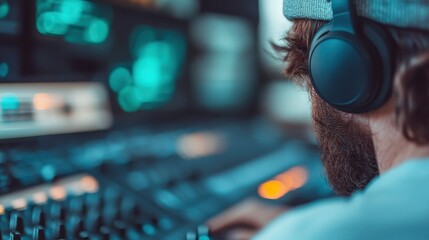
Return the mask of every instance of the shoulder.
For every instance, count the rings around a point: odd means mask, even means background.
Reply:
[[[409,214],[404,214],[403,201],[402,203],[394,201],[387,205],[385,200],[359,193],[350,199],[344,199],[340,198],[322,201],[287,213],[277,219],[259,234],[254,240],[279,239],[310,240],[316,239],[323,240],[327,239],[332,240],[339,239],[343,240],[401,239],[419,239],[420,236],[429,234],[428,227],[419,224],[422,220],[423,215]],[[398,208],[403,210],[397,211]]]
[[[359,226],[358,222],[361,220],[360,212],[354,209],[354,205],[349,202],[351,201],[344,199],[334,199],[321,202],[297,209],[286,213],[277,219],[262,232],[261,232],[256,240],[269,239],[279,239],[280,235],[284,239],[336,239],[332,236],[337,236],[343,232],[348,232],[353,231],[353,227]]]
[[[429,180],[429,161],[416,161],[410,162],[390,171],[371,183],[364,193],[360,192],[355,194],[350,199],[339,198],[318,202],[286,213],[264,229],[254,240],[282,239],[305,240],[334,240],[338,239],[345,240],[367,240],[386,239],[393,240],[411,239],[415,240],[428,239],[429,233],[429,189],[426,184]]]

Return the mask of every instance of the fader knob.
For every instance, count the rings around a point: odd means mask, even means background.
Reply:
[[[54,229],[54,233],[55,239],[66,239],[66,231],[64,223],[60,222],[59,222],[55,224]]]
[[[17,232],[12,232],[10,235],[10,240],[21,240],[21,234]]]
[[[90,238],[88,233],[84,231],[82,232],[80,232],[79,237],[80,240],[89,240]]]
[[[35,229],[34,227],[33,234],[33,240],[46,240],[46,238],[44,229],[40,227],[36,227]]]
[[[108,227],[104,226],[100,228],[100,230],[101,240],[109,240],[110,238],[110,231]]]
[[[32,213],[31,222],[33,226],[43,226],[44,228],[46,221],[46,215],[41,208],[34,208]]]
[[[19,214],[15,213],[11,216],[10,223],[10,229],[12,232],[19,233],[23,233],[24,231],[24,224],[23,219]]]
[[[197,240],[197,234],[194,232],[188,232],[186,235],[186,236],[185,240]]]

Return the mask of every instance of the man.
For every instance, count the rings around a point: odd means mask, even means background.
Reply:
[[[429,239],[429,143],[429,0],[357,0],[354,4],[340,0],[285,0],[285,15],[294,22],[286,37],[286,46],[276,48],[284,52],[287,65],[285,72],[288,77],[307,89],[311,97],[314,123],[329,181],[333,188],[342,198],[327,200],[286,212],[265,227],[263,226],[278,215],[280,210],[257,203],[245,204],[239,207],[243,210],[224,214],[210,222],[215,232],[242,223],[253,223],[254,228],[264,227],[253,239],[258,240],[285,239],[299,240],[326,239]],[[347,77],[339,80],[330,88],[340,88],[359,86],[360,82],[352,82],[356,75],[364,82],[368,78],[361,70],[357,73],[349,66],[371,68],[367,62],[352,64],[346,62],[360,54],[360,50],[347,57],[341,56],[342,52],[319,51],[325,55],[317,56],[320,47],[324,42],[323,38],[335,31],[341,32],[335,41],[342,37],[343,32],[354,35],[363,41],[375,41],[367,27],[370,23],[379,31],[385,31],[390,39],[386,43],[370,49],[371,60],[363,57],[379,68],[373,71],[385,71],[384,75],[375,75],[379,78],[387,75],[387,81],[376,79],[371,80],[390,86],[383,100],[376,104],[358,107],[335,102],[337,95],[345,96],[340,90],[333,94],[320,80],[329,81],[340,76]],[[389,53],[392,57],[375,59],[374,53],[390,44]],[[330,68],[334,65],[339,73],[320,77]],[[382,90],[375,90],[370,88],[383,88],[372,84],[367,91],[376,91],[374,98],[382,94]],[[384,64],[392,60],[391,72]],[[322,28],[327,24],[332,24],[327,31]],[[326,34],[316,35],[321,28]],[[344,76],[345,68],[350,72]],[[341,57],[336,59],[332,55]]]

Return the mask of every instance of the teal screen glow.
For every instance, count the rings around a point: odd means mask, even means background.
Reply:
[[[8,63],[4,62],[0,62],[0,78],[6,78],[9,74],[9,67]]]
[[[110,32],[111,18],[111,11],[107,8],[99,6],[87,0],[37,0],[36,28],[39,33],[43,35],[63,37],[67,42],[82,44],[102,44],[108,40]]]
[[[5,18],[7,17],[10,11],[10,6],[8,2],[9,1],[1,0],[0,1],[0,19]]]
[[[19,108],[20,104],[18,97],[17,97],[14,95],[11,94],[7,94],[0,98],[0,104],[2,111],[12,110],[16,110]]]
[[[182,34],[175,31],[157,29],[145,26],[137,28],[130,37],[130,53],[134,59],[128,67],[118,66],[113,69],[110,74],[109,81],[110,88],[117,93],[117,99],[120,106],[125,112],[132,112],[154,108],[172,99],[176,86],[176,80],[178,79],[185,60],[186,44]]]

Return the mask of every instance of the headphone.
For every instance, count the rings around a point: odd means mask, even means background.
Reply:
[[[318,95],[337,110],[350,113],[363,113],[372,111],[382,106],[390,98],[393,79],[394,61],[393,41],[390,34],[382,27],[368,20],[360,19],[358,26],[356,14],[352,10],[352,0],[332,0],[333,20],[322,27],[316,34],[312,41],[309,56],[309,67],[312,84]]]

